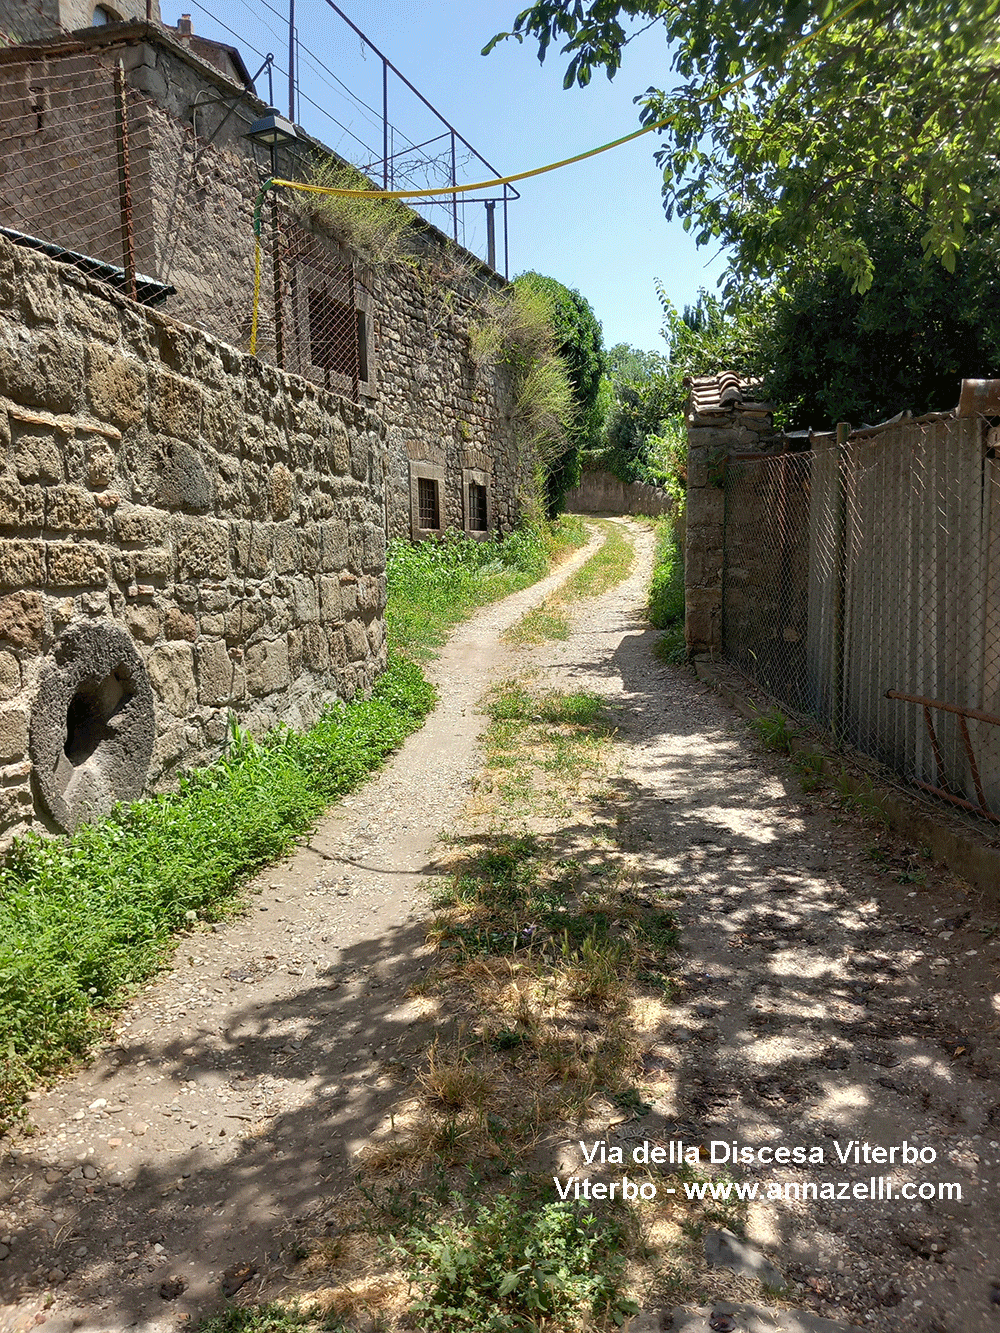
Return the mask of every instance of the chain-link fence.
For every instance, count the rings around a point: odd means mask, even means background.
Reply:
[[[810,451],[729,460],[726,482],[723,636],[725,654],[770,693],[825,725],[845,744],[881,762],[920,787],[994,820],[1000,819],[1000,467],[996,423],[979,416],[948,415],[901,422],[848,437],[814,436]]]
[[[272,193],[264,200],[259,282],[255,285],[254,205],[265,173],[249,151],[225,150],[198,135],[213,107],[195,105],[191,125],[127,86],[122,66],[88,53],[38,55],[8,51],[0,63],[0,236],[76,267],[129,297],[154,306],[244,350],[249,350],[256,311],[256,355],[355,401],[368,378],[368,316],[372,305],[364,274],[331,237],[305,227],[286,203]],[[233,115],[225,105],[215,112],[217,125]]]
[[[78,53],[50,62],[40,59],[14,60],[9,52],[0,73],[0,235],[74,265],[147,304],[165,300],[170,287],[147,276],[153,261],[149,222],[149,154],[135,147],[143,122],[142,99],[126,87],[122,69],[109,69],[90,55]]]

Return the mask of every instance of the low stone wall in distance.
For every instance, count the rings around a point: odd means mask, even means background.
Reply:
[[[281,723],[308,726],[330,702],[370,689],[385,660],[384,427],[374,414],[94,285],[75,270],[0,241],[0,843],[32,824],[67,827],[121,799],[168,788],[180,769],[220,754],[230,713],[253,735]]]
[[[627,483],[607,471],[594,469],[583,471],[580,485],[571,489],[566,495],[566,507],[569,512],[578,513],[630,514],[656,517],[671,514],[675,508],[667,490],[642,483]]]

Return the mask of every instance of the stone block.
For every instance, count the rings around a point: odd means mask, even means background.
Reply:
[[[46,543],[46,564],[48,583],[55,586],[85,587],[102,585],[108,581],[110,570],[109,554],[105,548],[93,542],[87,541],[71,542]]]
[[[364,624],[357,618],[351,618],[344,624],[344,637],[348,660],[353,662],[362,660],[369,655],[369,643]]]
[[[165,439],[159,442],[157,468],[157,500],[166,507],[193,513],[209,512],[214,506],[215,490],[214,481],[207,464],[197,449],[180,439]]]
[[[231,543],[231,553],[233,572],[239,576],[254,578],[263,578],[271,569],[271,534],[270,525],[240,521],[230,525]]]
[[[227,578],[230,574],[229,535],[227,527],[221,524],[204,522],[196,523],[192,522],[177,526],[175,533],[175,545],[177,564],[177,578],[183,581],[191,580],[195,582]]]
[[[170,579],[173,565],[171,553],[167,548],[155,548],[136,551],[132,558],[134,576],[139,582],[156,581],[164,582]]]
[[[202,389],[195,383],[166,371],[161,371],[152,377],[150,388],[150,424],[155,431],[179,441],[192,440],[200,434],[202,403]]]
[[[166,638],[172,640],[183,640],[194,642],[198,634],[198,627],[196,619],[193,615],[172,606],[163,613],[163,633]]]
[[[125,430],[139,423],[145,415],[147,402],[147,375],[145,365],[136,359],[122,357],[111,349],[92,342],[87,348],[87,397],[94,415],[99,421],[111,423],[120,429]]]
[[[34,591],[18,591],[0,599],[0,637],[17,647],[40,652],[45,628],[44,602],[40,594]]]
[[[172,642],[153,647],[146,660],[147,669],[154,694],[168,712],[179,718],[186,718],[194,706],[197,695],[194,673],[193,650],[188,643]]]
[[[0,787],[0,834],[3,834],[5,842],[11,837],[17,834],[30,819],[32,812],[32,800],[29,786],[26,780],[21,786]]]
[[[699,544],[690,545],[685,553],[685,582],[687,586],[722,588],[723,552],[721,546],[706,547]]]
[[[320,608],[319,593],[314,579],[304,575],[291,580],[288,589],[296,624],[301,625],[318,621],[320,617]]]
[[[300,554],[299,568],[304,572],[315,574],[319,572],[322,567],[322,531],[319,525],[315,523],[310,523],[303,528],[299,530]]]
[[[303,657],[303,637],[301,629],[289,629],[287,636],[287,644],[290,680],[297,680],[302,673]]]
[[[239,680],[225,643],[218,641],[202,645],[197,651],[198,697],[200,704],[216,707],[233,702],[241,696],[244,684],[242,670],[239,674]],[[240,695],[235,692],[239,687]]]
[[[691,651],[708,651],[721,649],[721,622],[722,604],[721,589],[704,589],[687,587],[685,591],[685,639]]]
[[[125,613],[125,622],[132,636],[141,642],[149,644],[154,642],[159,636],[161,628],[160,613],[154,606],[146,606],[133,605],[128,607]]]
[[[83,348],[80,344],[71,339],[53,334],[45,334],[15,348],[8,346],[0,347],[0,383],[9,397],[26,406],[39,408],[56,413],[71,411],[78,405],[82,387]]]
[[[321,626],[313,624],[306,624],[302,631],[302,656],[305,667],[314,672],[324,672],[330,667],[330,651],[328,637]]]
[[[5,651],[0,651],[0,700],[6,701],[14,697],[19,691],[21,687],[21,674],[20,665],[17,659],[12,653]]]
[[[364,437],[353,433],[350,440],[350,466],[352,475],[359,483],[368,480],[369,463],[370,459],[368,443]]]
[[[95,502],[93,497],[85,490],[72,486],[49,486],[45,493],[45,526],[52,531],[73,531],[95,533],[102,531],[106,523],[105,513]]]
[[[129,505],[122,505],[116,512],[114,518],[114,528],[116,537],[119,543],[148,547],[160,544],[164,539],[167,528],[167,516],[157,509],[136,507]]]
[[[346,666],[347,660],[347,650],[345,638],[345,630],[343,625],[330,626],[327,632],[331,668],[340,669]]]
[[[8,476],[0,476],[0,526],[12,528],[41,527],[44,519],[44,491],[41,486],[33,485],[26,486]]]
[[[84,459],[87,484],[94,490],[106,488],[114,480],[116,468],[116,456],[109,440],[105,437],[95,434],[88,434],[85,440]]]
[[[268,487],[270,512],[275,519],[281,520],[289,518],[293,508],[295,495],[295,483],[292,474],[284,464],[278,463],[271,470]]]
[[[49,484],[63,480],[66,435],[48,423],[36,423],[19,420],[15,417],[11,424],[11,434],[16,472],[22,482],[40,482]]]
[[[722,488],[712,485],[697,488],[689,488],[687,492],[687,519],[688,531],[699,525],[716,524],[721,528],[724,520],[725,506],[725,494]]]
[[[246,650],[245,661],[247,686],[252,693],[260,697],[288,687],[290,683],[290,673],[287,641],[283,638],[254,644]]]
[[[344,615],[341,594],[341,588],[339,576],[335,575],[321,575],[319,581],[319,611],[321,619],[328,622],[337,623],[342,621]]]
[[[335,475],[345,476],[351,465],[351,441],[346,424],[338,417],[334,417],[332,421],[332,436],[330,454],[331,469]]]
[[[11,588],[22,589],[36,587],[43,584],[45,575],[45,558],[43,542],[21,539],[2,539],[0,543],[0,588]]]
[[[367,572],[378,572],[384,570],[386,553],[384,528],[381,524],[366,523],[363,530],[362,551],[362,568]]]
[[[29,716],[27,710],[15,705],[0,708],[0,760],[7,762],[23,759],[28,752],[28,736]]]
[[[301,565],[301,552],[298,532],[294,524],[290,522],[277,525],[272,529],[272,566],[277,573],[289,573],[300,570]]]
[[[322,525],[322,569],[327,572],[338,572],[346,568],[348,563],[347,549],[348,545],[348,533],[346,521],[339,518],[330,518]]]
[[[200,634],[212,638],[221,638],[225,636],[226,618],[222,613],[212,612],[199,615],[198,628]]]

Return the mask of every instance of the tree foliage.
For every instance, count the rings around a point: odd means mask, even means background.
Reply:
[[[586,84],[596,68],[614,76],[636,25],[660,27],[669,43],[670,66],[680,81],[671,90],[649,89],[638,98],[644,124],[666,121],[659,151],[665,210],[693,228],[699,243],[720,242],[730,254],[729,297],[753,276],[801,274],[832,265],[847,273],[856,292],[864,292],[873,281],[874,262],[864,223],[865,201],[881,191],[901,200],[923,220],[921,246],[951,273],[971,222],[994,206],[978,186],[984,165],[997,164],[996,129],[1000,117],[1000,0],[690,0],[540,0],[517,15],[512,31],[493,38],[536,39],[541,60],[555,41],[569,60],[564,83]]]
[[[961,379],[1000,376],[1000,229],[986,221],[973,223],[953,274],[926,259],[921,246],[922,223],[902,201],[876,198],[859,217],[858,224],[874,262],[874,281],[865,293],[849,291],[841,273],[831,266],[809,275],[777,297],[753,358],[765,374],[768,394],[785,407],[789,424],[821,428],[837,420],[873,424],[907,408],[916,413],[950,408],[957,402]]]
[[[515,278],[514,290],[543,298],[547,302],[556,351],[568,370],[574,405],[574,412],[566,433],[565,448],[547,461],[545,483],[547,512],[553,518],[561,508],[566,492],[579,481],[581,473],[581,451],[599,443],[603,421],[600,400],[600,388],[605,365],[601,326],[587,300],[577,291],[567,288],[555,279],[530,271]]]

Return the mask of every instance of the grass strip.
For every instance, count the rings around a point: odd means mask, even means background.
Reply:
[[[657,522],[654,552],[654,567],[650,588],[647,614],[650,622],[654,627],[665,631],[655,648],[656,654],[663,662],[676,665],[685,662],[687,654],[684,632],[685,602],[683,554],[671,519],[662,519]]]
[[[531,526],[514,533],[502,542],[479,542],[460,534],[447,534],[443,540],[413,544],[401,541],[390,542],[387,565],[390,594],[387,621],[390,642],[408,657],[424,662],[441,646],[453,625],[471,615],[476,609],[533,583],[545,574],[552,563],[587,541],[587,529],[578,516],[564,515],[555,523],[542,528]]]
[[[0,873],[0,1125],[11,1122],[30,1087],[83,1057],[107,1027],[111,1015],[131,992],[166,961],[176,932],[231,912],[239,884],[289,851],[333,800],[359,785],[428,715],[436,696],[412,658],[427,658],[453,625],[479,607],[537,579],[560,554],[587,539],[581,520],[571,519],[545,528],[525,529],[500,542],[476,542],[464,537],[420,544],[394,543],[388,565],[390,662],[370,698],[332,706],[314,726],[300,735],[282,727],[258,742],[232,724],[226,751],[217,761],[182,778],[178,791],[128,805],[62,839],[28,835],[15,842]]]
[[[566,640],[570,632],[570,604],[580,599],[599,596],[625,579],[631,570],[635,551],[621,525],[599,520],[598,524],[605,537],[598,550],[555,592],[540,605],[529,612],[503,636],[505,641],[520,646],[533,646],[549,640]]]
[[[258,743],[233,726],[225,755],[181,780],[179,791],[128,805],[60,840],[30,834],[17,841],[0,876],[0,1047],[6,1057],[0,1070],[0,1118],[10,1118],[30,1085],[86,1053],[125,996],[164,962],[173,932],[224,915],[240,882],[288,851],[335,797],[357,786],[424,719],[436,696],[416,665],[394,656],[370,698],[334,706],[304,735],[281,728]]]

